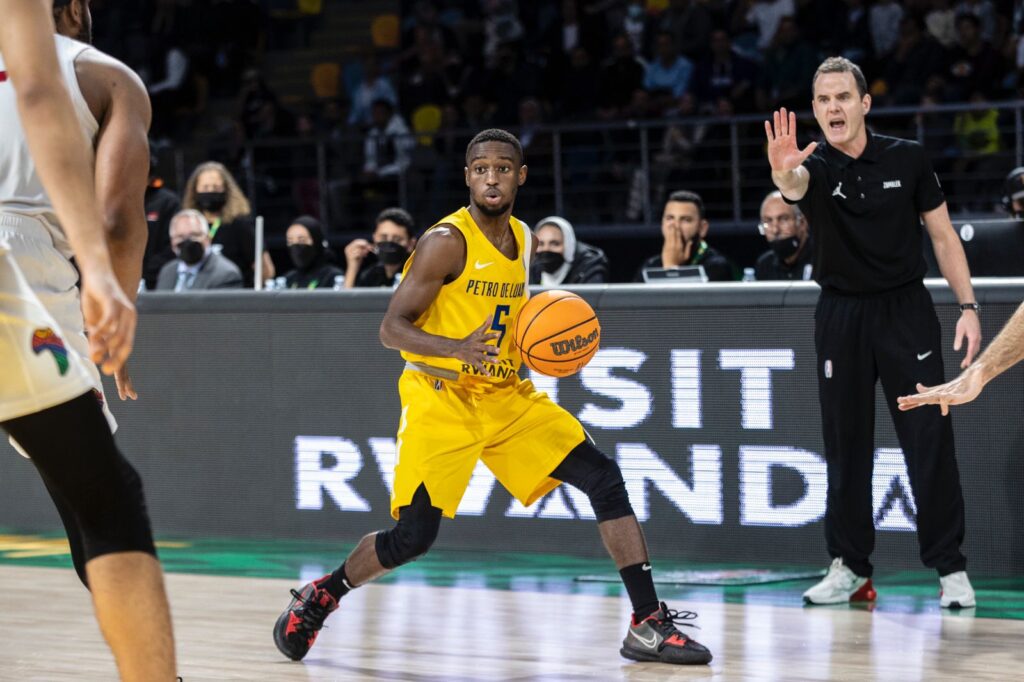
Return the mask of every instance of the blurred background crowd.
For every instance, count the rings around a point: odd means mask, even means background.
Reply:
[[[501,126],[520,136],[531,172],[514,211],[564,253],[537,266],[535,281],[634,281],[645,264],[690,264],[690,251],[672,258],[666,208],[683,191],[699,215],[693,249],[729,262],[711,279],[767,278],[761,259],[771,253],[791,266],[786,278],[805,278],[802,260],[814,229],[791,215],[780,233],[764,210],[774,205],[764,150],[763,118],[780,105],[808,114],[811,76],[824,56],[843,55],[862,65],[874,102],[868,121],[874,131],[920,140],[927,146],[957,220],[1007,217],[1013,185],[1005,180],[1024,152],[1024,7],[1013,0],[158,0],[92,0],[95,45],[132,65],[147,84],[154,106],[146,288],[156,288],[163,266],[180,258],[170,220],[181,208],[198,211],[189,220],[216,251],[239,270],[241,284],[251,286],[255,275],[253,217],[264,217],[266,253],[260,267],[269,287],[393,286],[402,262],[422,230],[467,201],[462,172],[465,144],[481,128]],[[813,117],[803,115],[804,144],[817,136]],[[164,281],[174,289],[196,286],[178,277]],[[801,243],[795,248],[774,243],[780,237]]]

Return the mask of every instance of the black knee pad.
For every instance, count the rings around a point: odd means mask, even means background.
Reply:
[[[435,541],[439,530],[442,511],[431,505],[430,498],[425,486],[421,484],[414,495],[411,504],[399,509],[399,521],[391,530],[378,532],[375,539],[376,552],[381,565],[388,569],[392,569],[415,560],[426,553]]]
[[[115,466],[117,473],[109,483],[108,494],[105,499],[97,500],[92,504],[80,505],[76,513],[82,537],[86,562],[106,554],[135,551],[156,555],[150,522],[145,502],[141,477],[129,462],[117,453],[118,460]]]
[[[615,460],[606,456],[589,441],[585,440],[570,452],[560,465],[552,472],[551,477],[565,482],[583,491],[588,497],[599,522],[607,521],[632,515],[633,511],[626,490],[620,467]]]
[[[85,582],[84,566],[91,559],[110,553],[134,551],[156,554],[139,475],[119,451],[95,397],[90,392],[63,404],[3,423],[5,428],[31,457],[57,506],[68,534],[76,570]]]

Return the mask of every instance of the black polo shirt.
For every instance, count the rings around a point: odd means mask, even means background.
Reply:
[[[924,148],[916,142],[868,133],[868,142],[861,156],[855,159],[823,142],[803,164],[811,174],[807,194],[797,202],[814,232],[815,266],[814,279],[824,288],[849,293],[878,293],[894,289],[923,278],[927,270],[922,248],[922,228],[920,214],[938,208],[946,199]]]

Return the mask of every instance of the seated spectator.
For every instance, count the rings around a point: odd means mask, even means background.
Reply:
[[[811,280],[813,273],[812,261],[813,250],[807,221],[797,206],[784,201],[780,191],[773,191],[766,196],[761,205],[759,231],[766,239],[770,248],[757,259],[755,266],[755,277],[757,281],[780,280]]]
[[[657,16],[657,24],[659,29],[670,33],[676,46],[683,55],[693,60],[701,58],[707,50],[710,36],[716,22],[708,3],[698,0],[670,0],[668,7]]]
[[[647,65],[644,81],[644,88],[650,91],[667,91],[673,98],[678,99],[688,90],[693,72],[693,63],[688,59],[680,55],[672,34],[666,31],[662,31],[657,34],[655,53],[655,59]]]
[[[702,266],[709,281],[734,281],[738,279],[736,267],[729,259],[707,244],[705,238],[709,230],[709,222],[704,216],[703,200],[697,193],[683,190],[670,193],[664,208],[661,227],[664,240],[661,254],[650,257],[643,263],[633,281],[642,282],[644,269],[653,267],[676,268],[683,266]]]
[[[1004,187],[1002,199],[1003,207],[1012,217],[1018,220],[1024,220],[1024,166],[1013,169],[1004,180]]]
[[[211,248],[210,226],[200,211],[185,209],[172,218],[169,231],[171,247],[177,257],[163,266],[158,274],[157,291],[183,291],[234,288],[242,288],[242,273],[236,265]]]
[[[151,290],[155,289],[159,272],[165,264],[176,257],[170,247],[169,231],[171,218],[181,210],[181,203],[178,195],[165,187],[163,179],[156,172],[159,160],[154,145],[150,144],[150,174],[144,197],[144,202],[148,231],[148,238],[143,258],[143,266],[142,273],[146,289]]]
[[[603,64],[600,74],[600,88],[599,107],[607,112],[606,116],[616,116],[621,108],[626,107],[634,91],[642,88],[645,75],[645,64],[636,57],[631,40],[624,33],[613,37],[611,55]]]
[[[763,89],[759,94],[761,98],[761,109],[776,109],[783,106],[797,111],[807,105],[807,83],[811,82],[819,61],[818,55],[813,47],[802,38],[795,20],[791,17],[783,17],[779,22],[774,42],[771,48],[766,54],[763,70]]]
[[[415,142],[406,123],[396,111],[393,104],[385,99],[379,99],[372,104],[372,125],[368,132],[364,142],[364,161],[362,170],[364,181],[372,183],[386,178],[394,179],[408,168],[411,160],[411,149],[415,146]]]
[[[779,24],[784,17],[794,17],[796,13],[796,5],[793,0],[742,0],[736,4],[736,17],[733,25],[741,26],[743,21],[755,28],[757,35],[756,42],[757,48],[763,51],[769,47],[775,38]]]
[[[899,36],[900,23],[904,15],[904,9],[893,0],[876,0],[869,11],[869,23],[873,50],[875,59],[883,62],[896,47]]]
[[[735,111],[742,113],[755,110],[754,89],[759,77],[757,65],[739,54],[734,50],[728,34],[725,30],[714,30],[711,35],[710,46],[710,55],[700,62],[696,70],[694,80],[694,88],[697,98],[704,103],[713,103],[721,99],[727,99],[733,103]]]
[[[577,241],[572,224],[563,218],[552,216],[539,221],[536,229],[537,251],[531,263],[530,274],[530,283],[548,286],[579,284],[606,283],[609,279],[609,262],[604,252],[599,248]]]
[[[342,270],[332,263],[327,243],[323,233],[320,221],[310,216],[301,216],[292,221],[286,232],[286,242],[290,258],[295,268],[286,274],[286,288],[291,289],[302,289],[333,288],[336,277],[343,276]]]
[[[355,239],[345,247],[346,264],[345,288],[366,287],[395,287],[400,282],[402,268],[415,246],[414,221],[408,212],[400,208],[387,208],[377,216],[375,229],[372,238],[372,244],[364,239]],[[376,263],[364,268],[366,259],[371,254],[376,255]]]
[[[983,88],[989,96],[998,92],[1004,73],[1004,64],[1000,55],[981,35],[981,23],[977,16],[968,13],[958,15],[956,19],[958,46],[953,49],[949,62],[949,79],[950,91],[949,96],[951,100],[966,100],[970,94],[979,88]]]
[[[234,178],[224,165],[217,162],[205,162],[194,170],[186,185],[183,207],[200,211],[209,225],[211,239],[214,246],[219,246],[220,253],[237,266],[243,275],[244,286],[252,288],[255,274],[255,238],[250,203]],[[268,253],[263,251],[263,279],[273,279],[275,272],[274,267]]]
[[[383,99],[397,105],[398,97],[396,91],[388,78],[381,73],[378,61],[375,55],[369,54],[363,59],[363,71],[362,78],[352,94],[352,104],[348,120],[349,125],[364,126],[371,124],[371,110],[373,102]]]

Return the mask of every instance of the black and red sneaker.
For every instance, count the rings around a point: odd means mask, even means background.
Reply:
[[[316,639],[327,616],[338,608],[338,602],[331,594],[317,586],[326,577],[306,585],[299,591],[292,589],[290,592],[293,598],[286,609],[277,620],[274,629],[274,640],[277,647],[286,657],[296,661],[301,660],[309,651]]]
[[[707,648],[680,632],[676,625],[693,626],[683,621],[695,619],[697,614],[689,611],[677,611],[668,609],[665,603],[661,602],[659,609],[639,622],[632,618],[630,627],[624,640],[620,653],[623,657],[638,661],[690,665],[708,664],[712,659],[712,654]]]

